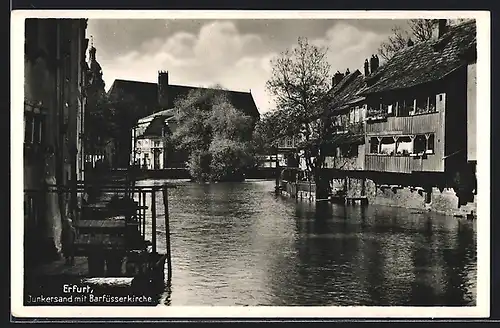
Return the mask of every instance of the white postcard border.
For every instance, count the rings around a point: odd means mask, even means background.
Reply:
[[[98,10],[21,10],[12,12],[11,21],[11,205],[11,315],[21,318],[35,317],[56,318],[61,317],[80,318],[97,317],[110,318],[114,317],[131,318],[236,318],[244,317],[253,318],[358,318],[362,317],[383,318],[447,318],[488,317],[490,309],[490,104],[490,13],[486,11],[245,11],[216,11],[178,10],[168,11],[154,10],[140,11],[122,10],[118,11]],[[23,181],[23,146],[24,52],[24,19],[29,17],[48,18],[131,19],[311,19],[375,19],[446,18],[475,18],[477,26],[477,51],[478,55],[477,86],[478,93],[477,102],[477,146],[479,159],[477,167],[478,193],[477,230],[477,305],[473,307],[291,307],[203,307],[180,306],[133,307],[125,306],[114,307],[108,306],[97,307],[85,306],[23,306],[23,221],[22,217]]]

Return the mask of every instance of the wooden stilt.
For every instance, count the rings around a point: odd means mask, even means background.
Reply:
[[[153,187],[153,189],[151,193],[151,205],[152,225],[152,249],[153,253],[157,253],[156,240],[156,191]]]
[[[169,217],[168,196],[168,186],[165,185],[163,188],[163,196],[165,212],[165,216],[166,248],[167,271],[168,269],[167,277],[167,281],[170,282],[171,280],[172,275],[171,254],[170,236]]]

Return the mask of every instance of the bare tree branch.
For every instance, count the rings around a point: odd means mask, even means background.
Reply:
[[[393,33],[392,35],[388,37],[388,40],[383,42],[379,47],[378,52],[383,59],[388,60],[398,51],[407,47],[408,39],[411,38],[416,43],[427,41],[432,38],[434,29],[437,22],[435,19],[411,19],[409,22],[410,34],[397,25],[392,29]]]

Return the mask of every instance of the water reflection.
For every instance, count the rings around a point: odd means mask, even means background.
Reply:
[[[328,203],[309,204],[278,197],[272,195],[273,181],[251,181],[243,183],[200,185],[184,182],[170,193],[173,264],[172,284],[159,302],[168,305],[406,305],[474,305],[476,282],[476,234],[474,224],[451,217],[416,213],[404,209],[370,206],[366,207],[333,205]],[[161,240],[162,223],[160,219],[159,248],[165,247]]]

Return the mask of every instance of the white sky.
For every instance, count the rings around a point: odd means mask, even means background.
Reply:
[[[158,70],[168,70],[171,84],[199,86],[208,86],[219,84],[228,89],[244,91],[251,90],[260,112],[264,113],[273,107],[273,101],[264,87],[270,73],[269,59],[297,43],[298,36],[303,36],[316,43],[328,46],[329,50],[328,59],[332,67],[332,72],[339,71],[362,69],[364,60],[376,52],[378,47],[391,33],[391,28],[395,25],[407,26],[406,20],[370,19],[357,20],[337,19],[325,19],[297,20],[293,19],[253,20],[194,20],[188,19],[164,20],[90,19],[87,31],[88,38],[92,35],[97,52],[97,59],[102,67],[107,90],[115,79],[126,79],[156,83]]]

